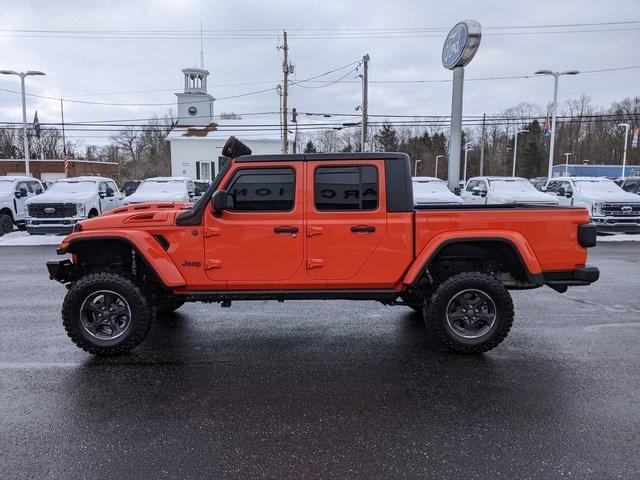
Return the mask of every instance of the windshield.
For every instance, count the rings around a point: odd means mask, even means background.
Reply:
[[[47,190],[51,192],[62,193],[74,194],[83,193],[93,193],[97,190],[97,186],[96,182],[92,181],[57,181]]]
[[[490,180],[492,186],[494,191],[500,193],[539,193],[531,183],[525,180],[516,180],[506,179],[504,180]]]
[[[147,180],[139,185],[135,193],[155,194],[180,193],[186,192],[186,187],[184,181],[180,180]]]
[[[414,194],[418,195],[422,194],[426,195],[436,193],[450,193],[446,183],[438,180],[431,180],[429,181],[413,181],[413,188]]]
[[[4,180],[0,180],[0,194],[4,194],[9,193],[13,190],[13,181]]]
[[[608,180],[593,180],[589,181],[583,180],[575,180],[576,185],[581,193],[592,194],[619,194],[625,191],[622,189],[612,181]]]

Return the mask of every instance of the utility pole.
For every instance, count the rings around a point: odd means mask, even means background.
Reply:
[[[483,176],[484,157],[485,145],[485,137],[486,117],[486,113],[483,113],[482,129],[481,146],[480,162],[479,173],[480,176]]]
[[[365,54],[362,58],[363,67],[362,84],[362,121],[361,144],[361,151],[364,152],[366,151],[366,147],[368,123],[368,63],[370,59],[369,54]]]
[[[565,176],[569,176],[568,169],[569,171],[569,156],[571,156],[573,154],[569,152],[565,153],[564,152],[565,158]]]
[[[295,125],[295,130],[292,153],[295,154],[297,153],[298,133],[297,111],[298,110],[294,107],[292,110],[292,120],[291,120]]]
[[[415,163],[414,173],[414,177],[417,177],[418,165],[423,162],[420,160],[416,160]]]
[[[522,129],[515,132],[514,139],[513,157],[512,168],[512,177],[515,177],[516,167],[517,156],[518,140],[518,134],[523,133],[527,133],[530,131],[525,129]]]
[[[288,76],[290,72],[290,66],[288,60],[288,51],[287,32],[283,30],[283,46],[279,47],[283,50],[284,57],[282,66],[283,70],[283,83],[282,106],[283,136],[282,137],[283,142],[282,149],[283,154],[288,154],[288,109],[287,105],[288,97]]]
[[[626,178],[626,166],[627,152],[628,136],[630,128],[630,124],[628,123],[621,123],[617,125],[619,126],[617,127],[625,127],[624,142],[623,155],[622,172],[621,176],[623,179]]]

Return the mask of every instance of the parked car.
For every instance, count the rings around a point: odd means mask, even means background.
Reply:
[[[457,207],[441,210],[431,206],[413,206],[409,155],[401,153],[346,153],[291,155],[240,155],[247,148],[232,137],[222,152],[230,159],[209,189],[191,209],[180,205],[153,203],[122,208],[113,213],[81,222],[73,233],[63,240],[57,252],[72,257],[48,262],[49,277],[67,285],[61,320],[72,342],[91,354],[115,355],[134,349],[146,336],[157,314],[175,311],[186,302],[217,302],[228,308],[236,300],[375,300],[384,304],[410,306],[425,315],[427,327],[447,346],[459,352],[478,353],[494,348],[505,339],[512,325],[515,310],[508,289],[528,289],[547,285],[560,293],[575,285],[588,285],[598,280],[599,269],[587,265],[587,248],[596,245],[596,233],[585,208],[525,208],[515,205],[498,208],[483,205],[476,209]]]
[[[45,191],[49,189],[50,187],[54,182],[52,181],[41,181],[41,182],[43,186]]]
[[[124,199],[124,205],[151,202],[189,202],[195,197],[195,186],[192,180],[185,177],[154,177],[143,181],[137,188],[135,192]]]
[[[26,203],[27,207],[26,229],[31,235],[46,234],[59,234],[70,233],[78,221],[96,216],[113,208],[121,206],[124,195],[119,191],[115,182],[109,178],[93,176],[84,176],[61,179],[57,181],[45,192],[37,197],[29,199]]]
[[[454,205],[463,203],[463,199],[450,191],[446,182],[434,177],[412,177],[413,195],[415,205]]]
[[[196,199],[203,195],[209,187],[211,183],[210,181],[204,180],[195,180],[194,183],[194,195],[195,199]]]
[[[515,177],[474,177],[469,180],[462,194],[465,203],[470,204],[507,204],[511,203],[524,204],[558,205],[558,199],[551,195],[537,190],[529,181],[523,178]]]
[[[134,193],[140,184],[142,182],[139,180],[127,180],[123,185],[121,189],[121,191],[126,195],[124,196],[128,196]]]
[[[640,194],[640,177],[629,177],[624,179],[619,179],[615,182],[625,191],[631,193]]]
[[[567,205],[583,207],[589,211],[591,219],[597,226],[599,232],[624,232],[629,233],[640,232],[640,196],[623,190],[613,180],[602,177],[555,177],[547,182],[546,191],[557,195],[561,205]]]
[[[37,179],[25,176],[0,176],[0,236],[13,231],[14,225],[20,230],[24,230],[26,224],[25,205],[26,201],[42,193],[44,190],[42,183]]]

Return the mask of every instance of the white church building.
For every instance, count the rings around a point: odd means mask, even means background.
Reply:
[[[281,152],[281,141],[276,138],[255,139],[243,138],[241,130],[231,132],[229,127],[242,125],[242,119],[220,119],[224,131],[217,131],[217,126],[214,122],[214,97],[207,92],[207,78],[210,72],[203,68],[192,67],[183,69],[184,79],[184,92],[177,93],[177,123],[166,138],[170,142],[171,158],[171,176],[185,176],[194,179],[212,180],[219,171],[218,161],[225,143],[230,135],[234,135],[250,148],[253,154],[276,154]]]

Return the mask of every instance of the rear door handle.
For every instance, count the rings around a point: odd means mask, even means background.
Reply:
[[[280,226],[274,228],[274,232],[277,234],[297,234],[299,230],[298,227],[290,226]]]
[[[354,233],[372,233],[376,231],[376,227],[371,225],[355,225],[351,227],[351,231]]]

